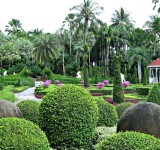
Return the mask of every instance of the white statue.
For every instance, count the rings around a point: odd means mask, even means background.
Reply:
[[[3,74],[3,76],[7,76],[7,71],[4,71]]]
[[[78,71],[77,74],[76,78],[81,78],[81,74],[80,73],[82,72]]]
[[[124,82],[125,80],[124,74],[120,73],[121,77],[121,81]]]
[[[12,74],[15,75],[15,72]]]

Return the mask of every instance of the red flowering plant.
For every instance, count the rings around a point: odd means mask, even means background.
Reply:
[[[51,80],[46,80],[43,84],[44,89],[45,88],[49,88],[47,87],[51,84]]]

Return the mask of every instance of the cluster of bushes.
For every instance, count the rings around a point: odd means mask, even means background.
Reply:
[[[18,78],[14,83],[15,88],[16,87],[23,86],[28,86],[32,87],[35,86],[35,83],[33,78],[29,77],[25,78]]]
[[[13,102],[17,101],[16,100],[16,98],[13,92],[5,90],[1,90],[3,91],[0,91],[0,99],[7,100]]]

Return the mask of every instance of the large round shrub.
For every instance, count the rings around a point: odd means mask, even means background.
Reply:
[[[97,126],[102,126],[111,127],[116,125],[118,120],[117,112],[116,111],[115,107],[108,103],[109,102],[103,101],[105,100],[101,97],[97,98],[98,109],[99,115],[97,123]]]
[[[12,118],[4,118],[0,119],[0,149],[7,150],[12,150],[10,149],[19,150],[25,150],[23,149],[32,150],[49,150],[49,144],[45,134],[43,132],[39,127],[31,122],[24,119]]]
[[[44,98],[40,106],[40,127],[45,131],[48,138],[52,147],[55,148],[59,149],[72,148],[70,147],[89,149],[92,145],[92,139],[94,136],[98,113],[98,107],[95,100],[86,90],[81,87],[79,87],[72,85],[65,85],[60,87],[59,87],[52,92],[48,93]]]
[[[146,102],[141,102],[127,108],[122,114],[118,122],[117,128],[117,132],[119,132],[124,131],[122,132],[129,131],[135,131],[150,134],[155,136],[156,137],[160,137],[160,106],[154,103]]]
[[[101,141],[98,145],[97,150],[159,150],[160,148],[160,140],[150,135],[144,134],[145,133],[131,132],[121,132],[123,133],[118,133],[108,137]]]
[[[29,120],[35,123],[38,123],[39,115],[39,103],[35,101],[31,100],[24,100],[26,101],[22,101],[16,105],[20,108],[20,109],[22,113],[24,118],[27,120]]]
[[[129,102],[125,102],[127,103],[122,103],[117,105],[116,107],[117,115],[118,113],[118,118],[120,118],[121,114],[129,107],[133,105],[133,103]]]
[[[7,117],[13,117],[22,118],[23,116],[19,108],[13,103],[9,101],[5,100],[0,100],[0,118]]]

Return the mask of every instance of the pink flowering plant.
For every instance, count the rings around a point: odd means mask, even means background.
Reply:
[[[109,81],[107,80],[105,80],[102,82],[106,85],[110,84],[109,83]]]
[[[55,80],[54,83],[56,84],[60,84],[60,81],[59,80]]]
[[[126,87],[130,86],[130,82],[128,81],[124,81],[122,84],[122,86],[126,88]]]
[[[102,89],[104,87],[104,83],[103,82],[99,82],[98,85],[98,89]]]
[[[43,84],[44,89],[45,88],[48,88],[49,85],[51,85],[51,80],[46,80]]]

